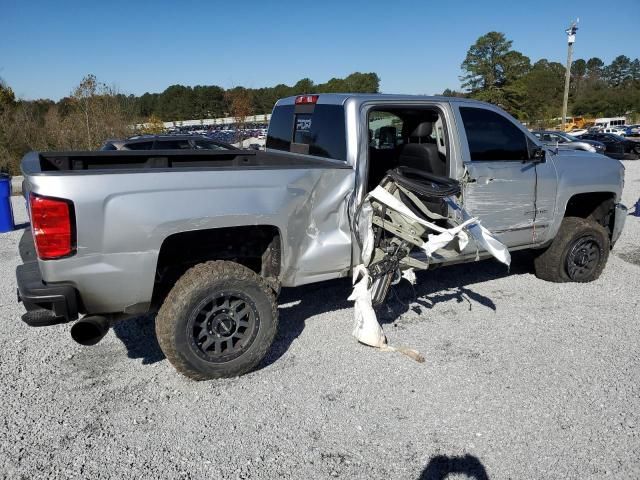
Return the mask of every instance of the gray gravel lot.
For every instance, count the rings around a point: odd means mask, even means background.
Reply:
[[[552,284],[536,279],[525,261],[516,259],[510,273],[495,262],[457,266],[419,275],[415,301],[409,287],[402,288],[381,317],[391,344],[415,347],[427,358],[421,365],[397,353],[385,353],[357,344],[350,335],[353,315],[348,281],[338,281],[282,292],[281,328],[273,349],[260,370],[236,379],[196,383],[177,375],[157,347],[151,318],[120,323],[97,347],[81,347],[71,341],[68,324],[35,330],[21,323],[22,306],[16,303],[14,270],[19,261],[17,246],[21,231],[0,235],[0,314],[0,478],[248,478],[439,478],[442,471],[465,471],[479,478],[560,478],[640,478],[640,296],[640,218],[631,216],[600,280],[590,284]],[[628,162],[624,202],[631,207],[640,197],[640,161]],[[21,198],[14,198],[18,221],[26,221]]]

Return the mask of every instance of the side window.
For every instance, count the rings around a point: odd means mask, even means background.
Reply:
[[[217,150],[229,150],[225,147],[215,143],[202,140],[197,140],[193,143],[195,143],[195,147],[196,149]]]
[[[346,141],[344,111],[343,106],[335,105],[318,104],[308,111],[296,113],[294,105],[286,105],[275,108],[270,123],[267,137],[266,148],[270,149],[288,151],[346,161]]]
[[[341,105],[328,105],[320,104],[315,106],[312,113],[302,113],[296,114],[294,124],[294,138],[293,143],[303,146],[308,146],[308,154],[338,160],[346,161],[346,140],[344,110]]]
[[[152,147],[153,143],[154,142],[151,141],[147,142],[141,142],[131,143],[126,145],[126,148],[130,150],[150,150]]]
[[[163,140],[156,142],[155,149],[170,150],[192,149],[188,140]]]
[[[486,109],[473,107],[461,107],[460,111],[468,142],[470,154],[472,161],[497,160],[527,160],[529,157],[527,140],[525,134],[512,122],[498,113]]]
[[[371,133],[370,146],[374,148],[385,149],[395,148],[398,144],[402,143],[402,139],[399,134],[403,128],[403,120],[391,112],[381,111],[373,111],[369,117],[369,129]]]

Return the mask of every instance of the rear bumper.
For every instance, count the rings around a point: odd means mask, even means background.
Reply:
[[[32,246],[32,239],[29,243],[30,232],[27,230],[20,243],[20,253],[25,263],[16,267],[16,272],[18,301],[22,301],[27,312],[22,316],[22,320],[30,326],[45,326],[68,322],[78,318],[78,296],[77,291],[73,286],[66,284],[45,284],[42,279],[38,263],[29,247]]]

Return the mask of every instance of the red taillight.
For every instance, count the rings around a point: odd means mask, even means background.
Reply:
[[[30,208],[32,228],[37,253],[39,258],[45,260],[63,257],[72,254],[75,249],[75,242],[72,213],[73,209],[73,204],[69,201],[30,194]]]
[[[319,95],[302,95],[296,97],[295,102],[296,105],[305,104],[315,104],[318,100]]]

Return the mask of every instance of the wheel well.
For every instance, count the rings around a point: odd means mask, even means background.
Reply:
[[[567,204],[565,212],[565,217],[578,217],[586,219],[593,219],[606,228],[610,234],[612,233],[614,218],[613,214],[615,203],[615,197],[614,193],[608,192],[592,192],[578,194],[571,197]]]
[[[151,308],[158,309],[175,283],[188,269],[197,264],[212,260],[228,260],[244,265],[264,277],[276,291],[279,287],[278,278],[280,274],[281,248],[280,234],[277,227],[265,225],[256,225],[191,231],[174,234],[165,239],[159,253]]]

